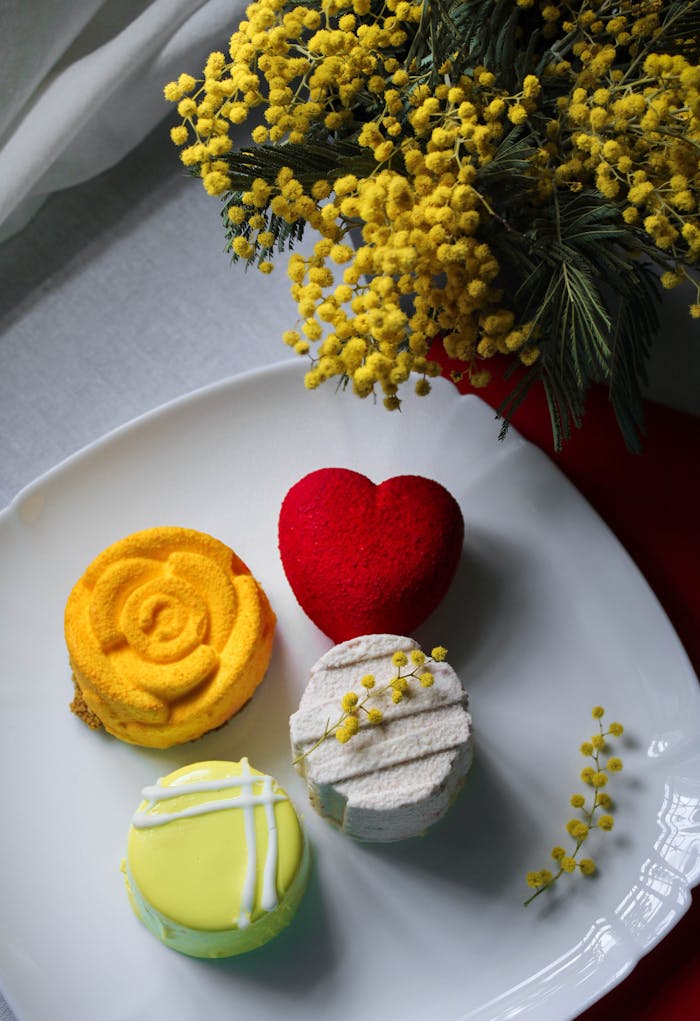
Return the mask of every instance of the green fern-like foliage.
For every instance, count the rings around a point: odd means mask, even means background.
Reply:
[[[311,225],[335,246],[360,235],[362,275],[349,273],[356,318],[336,316],[327,279],[333,278],[327,254],[317,256],[311,289],[307,266],[293,270],[299,315],[310,341],[290,330],[297,352],[310,359],[309,387],[331,378],[365,396],[381,388],[388,408],[400,406],[396,380],[417,372],[419,394],[429,391],[428,343],[438,328],[476,388],[488,374],[483,368],[494,355],[508,359],[512,390],[500,409],[504,433],[516,408],[537,386],[545,392],[557,450],[583,421],[590,386],[604,383],[628,448],[640,451],[644,425],[642,397],[650,348],[658,329],[660,288],[695,281],[700,254],[700,0],[391,0],[287,0],[256,0],[233,43],[231,63],[221,54],[211,55],[201,81],[167,86],[174,102],[194,91],[179,107],[183,120],[173,137],[183,147],[182,160],[221,201],[231,259],[269,271],[271,259],[291,251]],[[402,269],[375,254],[380,245],[407,249],[407,230],[394,231],[390,202],[378,220],[370,187],[382,176],[409,183],[416,205],[424,194],[468,181],[478,224],[443,238],[444,244],[477,244],[498,267],[497,278],[455,274],[436,258],[433,272],[420,263],[413,292]],[[244,146],[227,143],[228,119],[240,124],[249,104],[263,107]],[[474,282],[487,296],[469,312],[455,290],[455,278],[465,290]],[[381,276],[386,317],[371,315],[371,275]],[[283,201],[289,179],[307,200],[306,213]],[[440,147],[453,161],[443,176],[425,167]],[[363,57],[348,76],[334,55],[352,60],[359,51]],[[493,331],[487,324],[511,321],[516,330]],[[412,300],[424,310],[401,321]],[[297,63],[285,80],[278,60]],[[323,204],[331,204],[333,215],[319,226]],[[690,312],[700,319],[700,289]],[[331,344],[320,337],[340,326]],[[258,201],[261,183],[270,201]],[[417,152],[426,162],[415,171]]]
[[[574,195],[554,193],[553,203],[535,214],[523,232],[498,232],[494,247],[520,280],[514,299],[524,319],[533,321],[546,339],[540,361],[530,369],[501,410],[507,424],[514,410],[535,383],[543,385],[550,411],[555,448],[559,449],[573,427],[580,427],[585,409],[585,397],[592,383],[606,381],[619,426],[630,449],[639,450],[643,419],[642,388],[646,381],[644,368],[658,323],[659,280],[648,262],[634,257],[639,244],[636,233],[620,223],[615,210],[591,190]]]

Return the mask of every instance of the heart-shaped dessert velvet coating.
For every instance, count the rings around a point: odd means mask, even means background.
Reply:
[[[376,633],[411,634],[437,606],[446,593],[458,565],[464,537],[464,522],[458,502],[441,484],[418,475],[396,476],[377,485],[360,473],[342,468],[324,468],[306,475],[289,490],[282,504],[279,519],[279,550],[287,579],[302,609],[335,644],[360,635]]]

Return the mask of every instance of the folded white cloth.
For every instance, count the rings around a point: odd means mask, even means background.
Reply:
[[[17,231],[29,220],[50,193],[88,179],[119,161],[162,119],[175,111],[163,98],[163,85],[186,70],[197,77],[210,50],[226,51],[229,38],[243,15],[245,0],[55,0],[36,4],[21,0],[2,0],[0,55],[0,240]]]

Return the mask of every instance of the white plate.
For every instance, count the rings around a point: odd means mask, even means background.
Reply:
[[[499,444],[492,409],[440,380],[430,400],[409,399],[400,415],[331,389],[305,393],[296,363],[215,385],[146,417],[75,456],[25,490],[0,518],[2,669],[0,680],[2,823],[0,842],[0,973],[3,991],[21,1021],[246,1019],[455,1019],[561,1021],[575,1016],[618,982],[682,915],[700,875],[700,698],[696,679],[668,620],[616,539],[544,454],[514,434]],[[460,502],[468,525],[463,559],[450,594],[416,636],[426,645],[444,644],[469,693],[476,729],[476,761],[469,782],[447,818],[423,838],[388,846],[355,845],[316,817],[289,762],[287,726],[311,664],[330,644],[300,611],[283,576],[276,547],[276,516],[286,490],[307,471],[331,464],[358,469],[377,481],[401,473],[425,474],[445,484]],[[280,620],[270,672],[250,705],[224,728],[199,742],[164,752],[134,748],[85,728],[66,708],[72,691],[61,625],[65,600],[73,583],[100,549],[132,531],[169,522],[212,532],[235,549],[264,584]],[[224,962],[193,961],[161,946],[132,916],[118,872],[129,822],[142,786],[187,761],[242,757],[278,777],[303,810],[316,857],[312,883],[293,926],[265,948]],[[552,844],[562,842],[582,760],[578,745],[594,731],[589,709],[598,702],[627,727],[621,750],[626,767],[610,788],[618,804],[616,830],[590,839],[599,877],[567,876],[525,910],[525,872],[546,866]]]

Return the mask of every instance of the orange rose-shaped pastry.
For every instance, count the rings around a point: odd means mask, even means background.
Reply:
[[[65,633],[76,689],[73,711],[93,726],[100,726],[119,739],[138,745],[163,748],[191,740],[223,724],[249,700],[263,677],[269,663],[276,620],[263,589],[237,555],[219,540],[200,532],[179,527],[158,527],[132,534],[104,550],[89,566],[69,595],[65,613]]]

